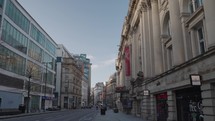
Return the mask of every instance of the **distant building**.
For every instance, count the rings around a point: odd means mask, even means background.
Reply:
[[[94,105],[94,87],[91,88],[90,99],[90,106]]]
[[[91,66],[92,64],[90,63],[90,59],[86,57],[88,56],[85,54],[76,55],[78,54],[74,55],[75,59],[80,63],[83,64],[83,73],[84,75],[82,81],[82,106],[89,106],[90,104],[90,100],[91,84]]]
[[[72,54],[63,46],[65,45],[59,44],[58,45],[56,53],[57,57],[56,62],[56,76],[55,89],[55,93],[54,91],[55,97],[53,103],[54,106],[60,106],[61,100],[60,101],[61,91],[62,75],[62,68],[63,58],[71,58],[72,56]]]
[[[62,73],[61,88],[61,93],[60,97],[61,101],[61,107],[64,108],[68,109],[75,108],[79,108],[81,107],[82,87],[82,82],[83,74],[82,65],[80,66],[75,59],[76,58],[70,57],[68,58],[63,58],[62,68],[61,75]]]
[[[43,29],[31,16],[18,2],[17,0],[0,0],[0,33],[1,37],[0,42],[0,108],[4,110],[5,109],[11,109],[18,108],[19,104],[23,104],[28,105],[28,96],[30,100],[29,105],[29,109],[37,110],[52,107],[52,99],[54,98],[53,91],[54,91],[55,69],[56,51],[57,45],[54,41]]]
[[[105,95],[105,101],[106,105],[112,108],[116,107],[116,98],[117,100],[116,95],[116,91],[115,93],[116,85],[116,75],[114,72],[114,74],[110,76],[109,80],[107,81],[105,87],[106,85],[106,93],[105,91],[106,95],[105,93],[106,97]]]
[[[104,83],[103,82],[100,82],[96,83],[96,84],[94,88],[94,105],[101,104],[102,104],[103,100],[102,101],[102,96],[104,88]]]

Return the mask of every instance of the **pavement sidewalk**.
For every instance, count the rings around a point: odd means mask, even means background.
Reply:
[[[146,120],[136,117],[130,114],[126,114],[121,112],[116,113],[112,112],[114,111],[110,109],[106,111],[105,115],[101,115],[100,112],[97,114],[93,121],[146,121]]]

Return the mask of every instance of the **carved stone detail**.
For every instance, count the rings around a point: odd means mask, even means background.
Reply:
[[[151,1],[151,3],[157,3],[158,0],[148,0],[146,1]]]
[[[147,12],[147,10],[151,8],[151,0],[143,0],[140,5],[141,8],[141,12]]]
[[[141,2],[141,10],[142,12],[146,12],[148,7],[148,6],[145,2]]]

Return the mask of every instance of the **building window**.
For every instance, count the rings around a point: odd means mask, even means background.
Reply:
[[[65,79],[69,79],[69,76],[67,75],[65,75]],[[65,81],[68,82],[68,80]]]
[[[14,73],[22,75],[25,75],[25,62],[26,62],[24,58],[11,51],[3,46],[0,45],[0,68],[4,69],[8,71],[14,72]]]
[[[203,5],[203,4],[202,0],[190,0],[189,4],[189,8],[191,13],[195,12],[199,7]]]
[[[56,62],[62,62],[62,57],[57,57]]]
[[[68,93],[68,87],[66,85],[65,90],[65,92]]]
[[[206,52],[204,51],[207,51],[207,45],[205,39],[205,33],[203,23],[202,21],[198,23],[198,24],[191,28],[190,33],[191,41],[192,53],[193,57],[197,56]]]
[[[199,43],[200,54],[203,54],[205,51],[205,45],[203,32],[203,28],[201,27],[197,29],[197,31]]]
[[[30,24],[30,22],[17,7],[13,4],[11,0],[7,0],[6,7],[6,9],[5,14],[17,25],[24,31],[27,33],[29,32]],[[0,4],[3,4],[3,1],[1,0],[0,2],[1,2]]]
[[[173,64],[173,51],[172,42],[171,33],[172,35],[171,30],[171,25],[169,12],[167,12],[164,19],[163,28],[163,34],[162,32],[163,38],[162,37],[164,44],[163,46],[164,50],[163,57],[164,55],[165,66],[165,70],[168,70],[172,68]]]
[[[64,108],[68,108],[68,97],[64,97]]]
[[[6,20],[4,18],[3,25],[1,39],[5,42],[11,46],[15,48],[21,52],[22,52],[26,54],[27,52],[27,48],[28,38],[14,27]]]
[[[4,3],[4,0],[0,0],[0,8],[2,8]]]
[[[167,63],[168,69],[171,69],[173,65],[173,54],[172,45],[170,45],[167,49]]]
[[[28,54],[30,57],[38,61],[39,62],[43,61],[42,60],[42,49],[31,41],[29,41]]]
[[[167,33],[169,36],[170,38],[171,36],[171,32],[170,28],[171,26],[170,19],[168,19],[167,26]]]

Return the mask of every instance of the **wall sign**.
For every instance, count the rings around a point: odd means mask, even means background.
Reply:
[[[144,90],[143,91],[143,95],[145,96],[149,96],[150,95],[150,91],[146,89]]]
[[[198,74],[191,74],[190,77],[190,81],[192,86],[200,86],[201,84],[201,76]]]

